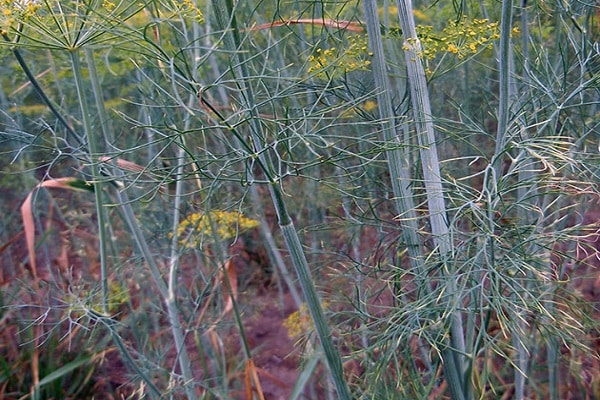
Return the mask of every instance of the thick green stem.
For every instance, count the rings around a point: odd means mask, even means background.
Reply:
[[[412,182],[408,163],[409,159],[407,154],[400,148],[393,148],[386,153],[397,212],[399,212],[402,231],[411,263],[415,269],[419,271],[424,252],[418,236],[419,227],[413,193],[410,187]],[[385,142],[399,147],[404,144],[401,136],[398,132],[397,121],[391,97],[392,92],[386,71],[383,43],[377,11],[377,3],[373,0],[367,0],[363,2],[370,49],[373,54],[372,59],[372,66],[377,93],[378,107],[381,120],[381,129]]]
[[[164,299],[173,336],[178,357],[177,358],[184,380],[185,389],[188,400],[196,399],[196,395],[193,389],[193,376],[187,350],[185,346],[185,338],[180,322],[179,312],[177,302],[177,274],[179,262],[179,237],[177,234],[180,221],[180,213],[184,181],[182,178],[184,171],[184,159],[185,155],[184,146],[180,146],[177,157],[178,164],[175,174],[175,178],[176,182],[173,209],[173,228],[172,226],[173,237],[171,243],[171,252],[169,260],[169,271],[167,289],[167,297]]]
[[[98,116],[103,139],[102,148],[111,140],[113,135],[108,123],[108,118],[104,104],[104,98],[93,55],[93,50],[86,47],[85,52],[90,81],[96,109]],[[149,376],[137,366],[136,362],[130,355],[118,333],[110,323],[104,322],[109,330],[114,341],[121,353],[127,364],[148,386],[151,398],[156,398],[162,395]],[[106,266],[101,264],[101,275],[103,296],[106,296],[107,290],[107,280],[108,272]],[[119,204],[128,209],[129,215],[133,215],[129,201],[120,201]],[[107,304],[106,298],[103,303]],[[92,139],[88,137],[88,142]],[[79,82],[83,82],[82,78]],[[104,240],[103,243],[108,243]],[[105,313],[108,311],[104,309]]]
[[[344,400],[351,400],[350,391],[344,376],[340,354],[334,346],[329,326],[325,318],[302,246],[287,210],[280,187],[280,183],[273,173],[274,169],[271,161],[263,146],[264,135],[254,102],[254,93],[248,84],[250,76],[247,70],[246,61],[240,49],[241,42],[231,1],[213,0],[212,3],[219,30],[223,31],[222,38],[225,49],[231,52],[232,64],[232,72],[242,94],[244,104],[249,112],[249,120],[253,146],[262,171],[271,183],[270,188],[271,197],[278,215],[279,224],[306,299],[309,310],[315,324],[315,329],[325,353],[327,363],[337,390],[338,398]]]
[[[445,202],[434,130],[434,126],[425,72],[420,57],[422,50],[419,38],[417,36],[414,20],[412,2],[408,0],[397,0],[399,20],[404,37],[403,48],[405,52],[406,66],[416,130],[420,150],[421,164],[427,198],[429,217],[434,244],[442,267],[439,272],[447,286],[447,294],[446,301],[449,309],[450,345],[442,353],[444,360],[444,369],[453,399],[472,399],[472,387],[466,373],[465,343],[461,313],[455,309],[461,304],[461,297],[457,287],[457,274],[454,266],[450,260],[453,250],[447,219]]]
[[[95,202],[98,224],[100,263],[101,276],[102,306],[104,312],[108,314],[108,298],[109,294],[108,283],[107,248],[109,241],[105,224],[106,220],[103,203],[103,185],[98,164],[101,153],[101,147],[98,139],[93,132],[90,113],[84,86],[84,82],[79,54],[79,50],[76,49],[70,52],[74,76],[76,90],[81,111],[84,131],[87,139],[89,154],[91,161],[92,181],[94,185],[95,193]]]
[[[70,53],[72,62],[77,93],[81,109],[84,128],[88,142],[90,157],[92,161],[92,171],[96,197],[96,208],[99,226],[99,236],[103,305],[104,313],[108,312],[108,273],[106,261],[108,238],[105,228],[105,219],[102,196],[102,184],[98,164],[101,153],[97,138],[93,133],[90,118],[90,113],[85,92],[83,75],[78,50],[74,50]],[[135,217],[128,202],[120,202],[125,208],[124,213],[142,252],[145,256],[156,283],[163,295],[167,310],[174,340],[178,353],[179,364],[186,384],[186,394],[189,399],[196,399],[192,384],[193,378],[187,353],[184,343],[184,334],[180,325],[172,282],[169,280],[169,286],[166,285],[141,233],[135,222]],[[98,82],[93,82],[94,93],[100,97]],[[95,69],[91,69],[92,81],[96,78]]]
[[[510,110],[510,71],[511,59],[510,55],[512,23],[512,12],[513,4],[512,0],[507,0],[502,2],[502,13],[500,39],[499,62],[499,89],[498,120],[495,152],[494,167],[497,177],[501,177],[502,157],[506,144],[506,139],[508,135],[509,116]]]

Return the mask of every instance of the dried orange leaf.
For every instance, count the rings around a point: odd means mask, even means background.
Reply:
[[[117,158],[115,159],[117,167],[133,172],[142,173],[146,171],[146,168],[140,165],[130,161],[122,159],[123,158]],[[99,160],[103,162],[107,162],[107,163],[113,160],[109,157],[100,157]]]
[[[254,389],[258,396],[260,400],[265,400],[257,370],[255,366],[252,357],[246,361],[245,371],[246,381],[246,391],[247,399],[251,400],[253,399],[252,392],[252,381],[254,384]]]
[[[32,206],[32,198],[35,191],[40,188],[57,188],[81,191],[85,190],[89,191],[93,191],[93,187],[90,183],[80,179],[71,177],[50,179],[40,183],[29,193],[21,207],[21,212],[29,258],[31,268],[34,279],[37,280],[37,268],[35,258],[35,227]]]
[[[238,287],[237,280],[237,274],[234,267],[232,260],[231,259],[226,262],[221,271],[220,276],[221,284],[223,288],[225,306],[223,311],[223,315],[224,315],[233,309],[233,303],[237,298],[237,291]]]

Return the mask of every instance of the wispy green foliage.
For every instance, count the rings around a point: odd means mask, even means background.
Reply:
[[[20,201],[40,182],[83,183],[95,192],[77,198],[36,189],[28,199],[27,235],[7,221],[1,231],[0,255],[13,266],[0,283],[21,279],[34,295],[18,294],[4,310],[26,310],[35,345],[44,350],[50,329],[64,338],[84,337],[91,351],[65,360],[49,378],[34,376],[17,390],[51,388],[48,379],[66,386],[64,377],[100,374],[96,357],[107,350],[127,368],[126,396],[232,398],[243,392],[263,396],[258,352],[270,347],[249,339],[248,321],[260,314],[278,315],[285,303],[256,311],[252,295],[266,291],[272,304],[289,289],[300,311],[280,318],[306,333],[305,369],[283,397],[305,393],[333,398],[497,398],[514,393],[515,398],[561,398],[563,388],[575,385],[594,390],[573,365],[591,360],[592,334],[598,327],[587,286],[595,269],[594,229],[589,225],[598,211],[598,90],[597,7],[582,3],[447,2],[434,5],[370,1],[289,2],[99,1],[0,2],[2,41],[0,128],[2,158],[31,183],[14,186]],[[250,288],[260,272],[279,290]],[[0,318],[1,323],[17,324],[23,321]],[[27,236],[30,246],[15,246]]]

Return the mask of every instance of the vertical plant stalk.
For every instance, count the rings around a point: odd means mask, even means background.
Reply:
[[[495,150],[494,168],[496,173],[496,178],[501,176],[503,153],[506,144],[507,132],[509,123],[510,103],[510,69],[511,64],[510,49],[511,45],[510,38],[512,28],[512,0],[502,1],[501,29],[500,36],[499,63],[499,90],[498,121]]]
[[[517,209],[517,218],[522,224],[532,225],[538,235],[543,235],[543,230],[552,222],[536,213],[532,216],[530,210],[547,210],[555,195],[548,193],[541,194],[538,182],[542,182],[544,178],[539,174],[542,169],[537,161],[528,153],[524,153],[522,162],[529,168],[519,170],[518,202],[525,204]],[[519,93],[527,93],[526,99],[538,106],[538,101],[534,96],[532,91],[531,76],[529,61],[529,47],[531,39],[529,31],[529,14],[526,0],[521,0],[521,48],[523,61],[522,72],[522,87]],[[548,395],[551,400],[558,400],[560,395],[558,366],[560,353],[560,346],[556,336],[550,335],[545,338],[546,362],[548,381]],[[526,346],[515,344],[519,358],[515,360],[515,399],[526,399],[525,391],[530,360],[530,352]],[[540,261],[540,267],[552,271],[550,250],[535,240],[524,250],[525,254],[534,254]],[[554,287],[547,292],[543,290],[542,304],[549,314],[543,316],[540,323],[552,323],[548,317],[561,302],[558,292],[559,287]],[[520,114],[516,119],[519,124],[521,137],[526,139],[530,138],[526,119]],[[519,321],[524,341],[527,337],[525,319]],[[538,288],[546,283],[531,279],[530,286],[536,284]],[[522,109],[522,104],[516,103],[514,109]],[[519,98],[515,93],[511,93],[515,99],[519,102]],[[556,127],[550,131],[558,131]],[[582,77],[586,73],[582,70]],[[530,273],[528,278],[533,278]]]
[[[446,301],[451,311],[449,315],[450,337],[450,346],[441,352],[444,359],[444,370],[450,389],[453,399],[472,399],[472,391],[470,380],[466,375],[466,349],[463,328],[462,315],[454,309],[461,304],[461,297],[456,284],[457,278],[455,268],[448,260],[453,251],[451,238],[448,227],[445,203],[430,102],[425,72],[420,57],[422,50],[419,38],[416,33],[412,4],[411,0],[397,0],[398,14],[404,38],[403,48],[405,52],[407,71],[407,77],[410,89],[412,108],[415,120],[415,126],[420,150],[420,154],[431,228],[434,243],[442,267],[439,272],[445,274],[447,289]]]
[[[408,149],[409,145],[404,138],[408,125],[404,120],[399,127],[391,96],[394,89],[386,72],[386,61],[376,1],[367,0],[363,2],[370,51],[374,54],[371,59],[375,83],[378,108],[380,116],[382,134],[386,143],[395,145],[393,149],[387,151],[386,154],[396,209],[399,214],[403,240],[407,250],[409,262],[417,280],[417,285],[426,295],[430,293],[430,283],[424,263],[426,256],[425,251],[419,237],[419,227],[414,198],[414,194],[411,189],[412,180],[410,170],[410,156],[407,151],[399,147],[404,145]]]
[[[498,181],[502,176],[503,156],[509,136],[509,126],[512,100],[516,100],[516,89],[513,77],[514,69],[511,41],[513,10],[513,0],[502,2],[499,59],[499,87],[498,122],[495,151],[493,162],[496,180],[493,185],[496,189]],[[512,341],[515,348],[514,361],[514,371],[515,399],[520,400],[525,399],[525,389],[527,369],[529,361],[529,354],[525,343],[527,326],[524,319],[520,319],[515,322],[517,329],[513,329],[512,336]],[[531,157],[525,154],[522,163],[526,169],[520,168],[518,172],[518,179],[520,183],[517,193],[518,203],[528,203],[534,205],[537,194],[537,186],[534,180],[534,172],[528,168],[533,168],[533,161]],[[525,208],[525,204],[521,204],[517,211],[517,217],[520,223],[528,224],[531,218]],[[523,45],[526,74],[528,69],[527,56],[528,38],[523,37]],[[522,121],[522,134],[527,137],[526,121]],[[499,199],[498,193],[494,191],[492,200],[495,205]],[[529,182],[525,187],[522,182]]]
[[[310,270],[309,266],[296,230],[287,210],[286,204],[284,203],[283,196],[280,189],[273,184],[269,186],[279,220],[279,225],[287,247],[290,253],[290,257],[298,275],[300,285],[304,294],[306,302],[315,325],[315,329],[323,348],[329,369],[335,384],[339,399],[348,400],[352,398],[343,373],[343,369],[340,355],[333,343],[331,336],[331,331],[323,312],[321,302],[318,296]]]
[[[143,235],[139,227],[130,202],[125,195],[117,191],[116,196],[123,210],[123,214],[136,242],[148,265],[153,278],[165,303],[181,370],[185,383],[186,396],[190,399],[196,399],[195,393],[191,384],[193,377],[190,366],[187,350],[184,345],[184,334],[179,322],[177,305],[170,296],[171,285],[167,286],[164,281]],[[82,109],[85,133],[88,141],[96,192],[101,191],[98,167],[98,159],[101,155],[97,138],[93,135],[89,118],[89,110],[84,89],[84,81],[77,49],[71,52],[71,54],[78,97]],[[86,48],[85,52],[88,63],[88,69],[96,106],[99,115],[102,138],[111,137],[111,132],[106,124],[107,118],[99,81],[93,60],[92,50]],[[160,392],[147,376],[137,366],[123,345],[115,330],[111,330],[111,334],[116,343],[131,366],[148,385],[151,391],[152,396],[160,396]],[[107,282],[108,269],[102,262],[102,254],[106,255],[106,247],[101,253],[101,269],[103,300],[103,308],[108,304],[107,297],[108,293]],[[108,242],[105,229],[104,236],[100,236],[101,251]],[[105,219],[98,214],[99,223]],[[100,203],[96,200],[97,208]],[[100,232],[104,231],[101,226]],[[108,309],[104,308],[105,314]]]
[[[84,126],[84,133],[86,136],[90,155],[92,172],[96,195],[96,209],[98,217],[100,249],[101,265],[102,292],[103,296],[103,313],[108,314],[108,289],[107,284],[108,268],[106,264],[106,256],[107,252],[106,245],[109,240],[106,233],[103,200],[101,196],[102,188],[102,181],[98,165],[98,160],[101,155],[100,150],[100,145],[96,142],[97,138],[94,136],[91,124],[88,104],[84,86],[84,81],[78,50],[74,49],[70,54],[74,75],[75,83],[82,114],[82,118]],[[160,393],[149,377],[139,369],[123,344],[121,339],[118,334],[114,329],[110,329],[111,335],[123,355],[133,369],[148,386],[151,392],[152,398],[160,397]],[[95,74],[95,67],[89,71],[92,83],[92,87],[96,90],[100,90],[98,78]],[[119,201],[125,208],[125,214],[134,215],[129,202]],[[100,106],[97,101],[101,98],[100,92],[94,92],[96,99],[96,104],[99,109],[103,109],[103,102]],[[157,267],[155,272],[160,279],[160,274]],[[102,131],[105,137],[107,132]],[[150,254],[149,249],[145,254]],[[105,124],[100,127],[106,128]],[[127,220],[131,223],[131,219]],[[161,282],[164,284],[161,277]]]
[[[297,307],[299,307],[302,303],[302,299],[296,288],[295,284],[281,253],[278,249],[272,234],[262,206],[258,191],[256,186],[254,184],[249,188],[254,210],[258,217],[260,233],[262,239],[266,244],[268,256],[273,263],[277,266],[282,277]]]
[[[518,176],[519,186],[517,190],[518,203],[524,203],[517,208],[517,219],[522,224],[534,224],[538,230],[539,223],[536,216],[531,216],[531,210],[538,208],[539,196],[535,169],[536,161],[528,154],[523,154],[523,163],[526,168],[519,168]],[[530,355],[528,348],[531,344],[527,334],[528,327],[524,317],[516,321],[518,328],[513,334],[513,345],[515,349],[515,366],[514,370],[515,392],[514,396],[515,400],[525,400],[525,391]],[[523,84],[520,92],[528,94],[529,101],[533,101],[529,84],[529,47],[527,0],[521,0],[522,51],[523,55]],[[512,77],[512,73],[515,68],[514,62],[510,62],[509,78],[511,81],[509,85],[509,99],[514,100],[516,109],[522,109],[518,96],[519,92],[515,81]],[[526,140],[529,135],[526,118],[521,115],[517,119],[520,126],[521,137]],[[543,248],[533,241],[529,249],[524,249],[525,254],[546,254],[547,250]],[[554,358],[551,353],[557,347],[555,343],[552,350],[548,349],[548,365],[551,372]],[[550,373],[549,378],[549,384],[551,388],[554,382]],[[531,279],[531,282],[524,285],[536,285],[535,279]],[[513,61],[513,52],[509,47],[509,56]],[[553,391],[550,389],[550,398],[554,400]],[[512,27],[502,25],[506,30]],[[534,277],[528,275],[528,279]]]
[[[99,168],[99,159],[102,154],[101,144],[97,137],[94,135],[91,122],[91,117],[84,86],[84,82],[78,49],[73,49],[70,53],[74,76],[75,85],[82,116],[83,127],[87,140],[89,155],[91,162],[92,181],[94,186],[95,198],[95,202],[98,224],[101,279],[102,303],[102,308],[104,313],[108,313],[108,297],[109,293],[108,284],[107,247],[109,240],[106,230],[106,217],[104,212],[103,199],[103,185]]]
[[[396,204],[396,209],[400,216],[403,237],[406,245],[412,267],[421,273],[425,273],[420,266],[424,256],[424,251],[418,236],[419,227],[413,193],[410,187],[412,181],[410,174],[407,155],[399,148],[386,151],[392,188]],[[391,96],[392,91],[388,79],[386,71],[383,43],[377,11],[377,3],[373,0],[367,0],[363,2],[370,49],[373,55],[371,60],[377,94],[377,100],[382,132],[385,142],[401,146],[403,141],[397,130],[395,113]]]
[[[499,48],[496,52],[499,63],[499,89],[498,122],[494,157],[492,162],[493,176],[491,181],[487,181],[489,198],[488,203],[488,211],[489,229],[494,229],[494,206],[500,200],[497,190],[498,183],[502,176],[503,156],[509,135],[508,129],[511,109],[511,100],[519,101],[517,97],[517,91],[513,77],[515,70],[511,43],[513,0],[502,2],[500,42]],[[514,362],[514,399],[525,399],[525,391],[526,379],[530,356],[525,344],[527,326],[524,320],[519,320],[514,322],[518,328],[513,331],[512,340],[515,349]],[[520,168],[518,174],[519,187],[517,191],[518,203],[525,202],[534,205],[538,195],[534,171]],[[521,10],[522,39],[524,86],[522,90],[530,95],[531,91],[527,83],[529,74],[529,43],[527,9],[526,0],[523,0]],[[517,218],[521,223],[528,224],[531,218],[525,210],[524,205],[517,208]],[[528,134],[524,117],[518,117],[521,127],[521,137],[526,138]],[[537,254],[537,251],[546,251],[531,243],[532,250],[525,250],[529,254]],[[529,165],[528,159],[533,163],[532,157],[523,153],[522,164]],[[494,241],[490,241],[492,263],[494,263]],[[487,18],[487,13],[484,4],[480,2],[481,11]],[[549,360],[553,358],[551,354],[554,349],[548,349],[548,356]],[[550,387],[553,383],[552,373],[549,377]],[[517,104],[514,109],[521,109],[521,105]],[[528,182],[527,186],[521,183]]]
[[[253,91],[247,84],[250,77],[246,67],[246,61],[240,49],[241,42],[235,18],[233,5],[230,0],[212,0],[213,9],[217,22],[217,28],[223,32],[222,37],[225,49],[231,53],[231,64],[232,72],[242,94],[244,104],[249,113],[249,119],[255,155],[263,172],[270,182],[269,189],[277,214],[280,228],[297,274],[312,318],[315,324],[315,329],[324,351],[328,366],[337,390],[338,399],[347,400],[351,399],[350,391],[344,376],[341,357],[332,340],[331,331],[324,314],[310,270],[309,266],[296,230],[287,210],[279,180],[273,174],[273,165],[263,147],[263,134],[259,116],[255,108]]]
[[[102,135],[100,139],[96,138],[97,143],[93,144],[98,147],[97,161],[106,151],[106,144],[110,142],[109,138],[112,131],[107,125],[108,119],[104,104],[102,89],[98,75],[93,55],[93,50],[86,47],[84,51],[92,91]],[[105,232],[108,227],[101,228],[100,243],[100,259],[101,257],[100,267],[101,287],[104,313],[108,315],[108,298],[109,294],[108,275],[109,273],[106,261],[107,257],[107,246],[109,242],[105,238],[109,235]],[[100,191],[102,182],[98,181],[96,185],[96,190]],[[95,138],[87,137],[88,144]],[[96,196],[96,204],[98,204],[98,195],[102,195],[97,193]],[[93,179],[96,180],[96,174]]]
[[[177,274],[179,263],[179,235],[177,234],[180,221],[181,202],[183,197],[183,187],[184,181],[182,178],[184,171],[185,146],[183,142],[178,149],[177,160],[177,166],[174,177],[176,181],[173,208],[173,217],[171,249],[168,268],[169,272],[167,286],[167,295],[164,299],[170,323],[177,352],[177,358],[184,380],[185,391],[188,399],[196,399],[196,395],[193,389],[193,377],[190,362],[185,344],[185,338],[180,323],[180,319],[177,302]],[[190,118],[188,117],[185,123],[189,123]],[[179,139],[183,141],[183,137]]]

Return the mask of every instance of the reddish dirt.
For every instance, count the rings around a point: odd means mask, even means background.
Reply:
[[[249,249],[241,245],[230,250],[237,255],[235,267],[240,285],[238,301],[243,317],[245,334],[258,374],[263,392],[267,400],[279,400],[288,399],[298,376],[301,363],[301,351],[295,344],[294,339],[289,337],[283,323],[288,316],[297,309],[287,292],[281,297],[278,287],[271,274],[260,247]],[[591,311],[596,319],[600,321],[600,261],[599,257],[600,237],[597,230],[590,230],[589,235],[578,248],[577,258],[582,262],[576,270],[571,271],[572,286],[579,292],[594,306]],[[589,332],[593,347],[592,353],[580,356],[576,361],[581,362],[581,373],[591,393],[599,386],[597,373],[600,369],[597,358],[600,348],[599,332]],[[123,383],[124,369],[116,351],[110,354],[106,360],[114,365],[103,370],[113,372],[114,376],[110,377],[102,376],[97,379],[110,385]],[[243,359],[239,338],[233,323],[229,333],[224,339],[226,347],[238,360]],[[564,387],[565,399],[586,398],[577,396],[578,390],[574,382],[566,381]],[[592,209],[586,216],[584,223],[593,224],[600,229],[600,210]],[[245,399],[243,370],[234,380],[239,392],[236,398]],[[24,259],[26,253],[22,239],[18,238],[13,245],[13,253]],[[65,261],[63,251],[57,253],[54,263],[62,272]],[[63,248],[66,237],[62,233],[58,236],[59,248]],[[11,276],[4,276],[5,284],[13,281],[17,277],[15,273]],[[68,261],[79,260],[85,265],[90,265],[78,255]],[[319,382],[316,389],[322,394],[323,382]],[[365,239],[364,243],[373,244],[369,240]],[[231,321],[231,314],[226,317]]]
[[[298,376],[300,358],[297,351],[294,351],[294,340],[289,337],[287,330],[283,325],[284,319],[296,310],[291,297],[286,295],[284,301],[286,306],[280,307],[276,292],[265,292],[257,297],[250,294],[242,295],[240,299],[243,302],[250,301],[261,309],[254,315],[248,317],[245,322],[245,327],[248,343],[252,352],[255,365],[258,369],[262,389],[266,399],[281,400],[289,399]]]

